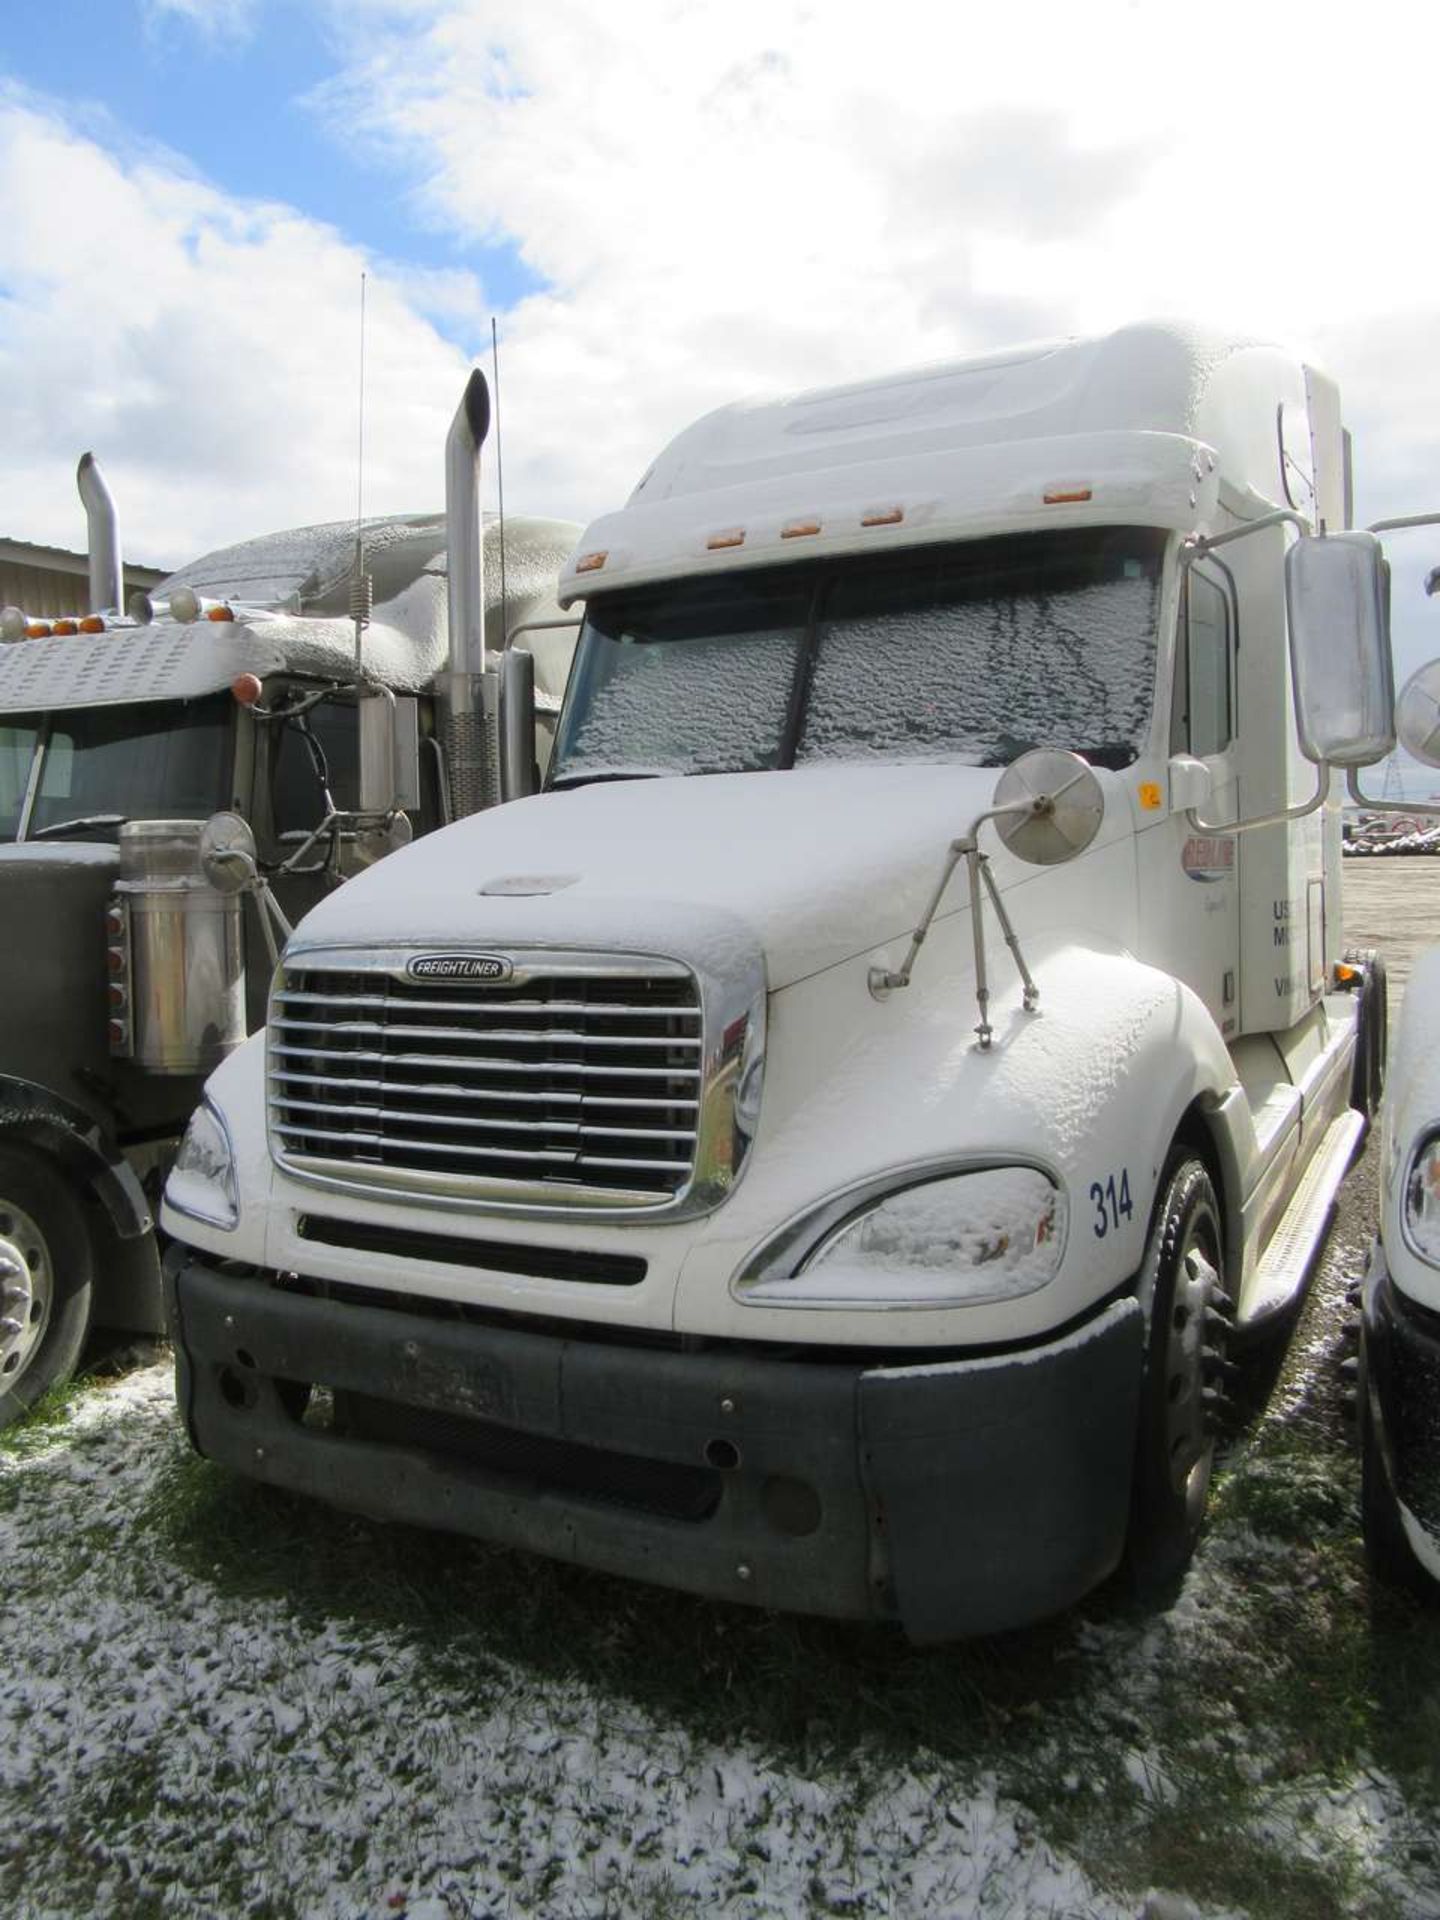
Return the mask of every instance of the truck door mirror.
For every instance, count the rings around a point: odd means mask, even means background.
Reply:
[[[358,701],[359,753],[359,785],[358,804],[360,813],[388,814],[401,809],[417,809],[420,803],[419,782],[418,703],[413,696],[391,696],[386,689],[367,690]]]
[[[536,791],[535,661],[529,651],[511,645],[502,655],[500,662],[500,754],[501,798],[508,801]]]
[[[1298,538],[1285,557],[1285,588],[1297,722],[1302,752],[1314,762],[1357,768],[1383,760],[1394,748],[1394,688],[1389,636],[1389,574],[1379,542],[1370,533],[1356,531]]]
[[[1440,659],[1421,667],[1406,683],[1396,703],[1396,725],[1400,743],[1412,757],[1429,766],[1440,767]]]

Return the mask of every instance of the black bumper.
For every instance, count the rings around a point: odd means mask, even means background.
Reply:
[[[1009,1356],[896,1367],[774,1358],[740,1347],[691,1352],[438,1318],[422,1310],[321,1298],[223,1272],[178,1244],[166,1256],[166,1288],[177,1352],[177,1394],[196,1449],[240,1472],[383,1519],[433,1525],[715,1598],[841,1618],[896,1618],[917,1641],[991,1632],[1053,1614],[1089,1590],[1117,1564],[1126,1530],[1141,1362],[1142,1316],[1134,1300],[1113,1305],[1071,1339]],[[332,1389],[339,1417],[324,1430],[298,1418],[306,1382]]]
[[[1397,1290],[1391,1277],[1378,1239],[1373,1246],[1362,1292],[1363,1381],[1386,1475],[1395,1494],[1440,1546],[1440,1315],[1413,1303]]]

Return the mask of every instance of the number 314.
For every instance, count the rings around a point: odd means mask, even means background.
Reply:
[[[1092,1183],[1088,1191],[1095,1209],[1093,1229],[1096,1238],[1104,1238],[1111,1230],[1118,1230],[1122,1218],[1128,1221],[1132,1216],[1133,1210],[1127,1169],[1122,1169],[1119,1178],[1118,1189],[1116,1177],[1113,1173],[1102,1183],[1098,1181]]]

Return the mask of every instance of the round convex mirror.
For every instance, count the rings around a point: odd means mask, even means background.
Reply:
[[[995,791],[994,807],[1024,805],[1027,811],[1001,815],[994,823],[1006,849],[1029,863],[1043,865],[1060,864],[1083,852],[1095,838],[1104,816],[1103,792],[1092,768],[1079,755],[1065,750],[1038,748],[1019,757],[1002,774]]]
[[[397,811],[382,825],[367,827],[357,832],[353,845],[355,862],[362,867],[368,866],[410,844],[415,834],[409,816],[403,811]]]
[[[199,845],[200,864],[206,878],[217,891],[228,894],[240,891],[255,878],[257,872],[255,839],[252,830],[243,817],[233,812],[221,811],[211,816],[202,830]]]
[[[1396,702],[1396,730],[1400,743],[1413,758],[1433,767],[1440,767],[1440,659],[1422,667],[1406,682]]]

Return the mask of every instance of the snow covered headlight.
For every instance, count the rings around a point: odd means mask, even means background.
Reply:
[[[1405,1179],[1402,1203],[1402,1213],[1405,1237],[1411,1248],[1421,1259],[1432,1265],[1440,1266],[1440,1134],[1433,1134],[1421,1142],[1412,1155]]]
[[[233,1229],[239,1221],[239,1210],[233,1149],[221,1115],[207,1100],[196,1110],[188,1126],[166,1184],[165,1197],[169,1206],[179,1213],[226,1230]]]
[[[1064,1193],[1043,1171],[1025,1165],[975,1170],[921,1181],[859,1206],[836,1223],[788,1275],[771,1265],[741,1281],[741,1296],[751,1303],[843,1307],[942,1307],[1007,1301],[1036,1291],[1056,1276],[1064,1250],[1068,1215]]]

